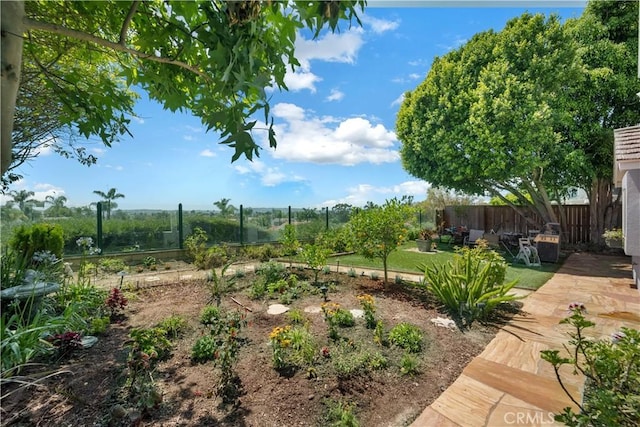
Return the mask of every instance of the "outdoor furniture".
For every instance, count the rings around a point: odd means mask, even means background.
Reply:
[[[483,235],[483,239],[487,241],[488,245],[493,248],[499,248],[500,246],[500,238],[498,234],[492,233],[486,233]],[[513,256],[512,253],[511,256]]]
[[[476,245],[477,241],[478,240],[483,239],[484,235],[484,230],[471,229],[470,231],[469,229],[469,234],[465,237],[463,242],[464,246],[471,246]]]
[[[464,244],[465,240],[469,234],[465,227],[450,227],[448,228],[444,228],[443,232],[440,236],[440,242],[451,245],[452,244]],[[442,237],[447,236],[448,240],[443,242]]]
[[[526,266],[533,266],[540,267],[541,265],[540,259],[536,248],[530,242],[529,238],[519,238],[519,251],[515,258],[515,261],[523,261]]]

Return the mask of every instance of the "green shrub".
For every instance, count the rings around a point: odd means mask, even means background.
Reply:
[[[342,327],[351,327],[355,325],[355,319],[352,313],[348,310],[341,308],[339,308],[333,316],[333,320],[337,326]]]
[[[206,232],[202,228],[194,227],[192,233],[185,239],[184,243],[191,262],[199,269],[205,269],[207,250],[206,244],[209,239]]]
[[[515,300],[518,296],[507,293],[516,285],[517,281],[504,283],[507,265],[502,257],[494,251],[488,250],[482,246],[471,249],[466,247],[455,253],[453,261],[441,266],[421,264],[417,267],[424,273],[424,277],[419,286],[426,288],[446,307],[449,312],[469,326],[477,319],[485,319],[495,308],[504,303]]]
[[[331,252],[329,249],[324,248],[319,245],[305,244],[300,253],[301,258],[314,273],[314,284],[318,284],[318,276],[321,269],[326,263],[327,259]]]
[[[167,339],[167,333],[164,329],[156,327],[157,328],[143,329],[135,329],[130,332],[130,336],[133,341],[131,352],[140,351],[149,356],[150,360],[163,360],[169,356],[172,346],[171,342]]]
[[[422,350],[423,342],[423,336],[421,331],[417,326],[404,322],[397,325],[390,330],[388,336],[389,342],[412,353],[418,353]]]
[[[191,359],[195,362],[203,363],[209,361],[213,361],[215,358],[215,353],[218,349],[218,345],[216,340],[212,335],[207,335],[198,339],[192,348]]]
[[[147,268],[151,268],[156,266],[157,265],[157,261],[155,257],[151,256],[146,256],[143,261],[143,265]]]
[[[265,280],[262,277],[261,279],[255,280],[252,284],[249,290],[249,297],[252,299],[260,299],[264,297],[267,293],[267,285]]]
[[[204,266],[201,268],[214,268],[223,266],[227,263],[230,257],[227,251],[226,246],[213,246],[207,250],[205,260]]]
[[[350,268],[348,271],[347,275],[352,278],[355,278],[357,275],[356,271],[354,270],[356,269]]]
[[[296,325],[303,325],[306,321],[306,319],[304,313],[299,309],[292,309],[286,313],[286,315],[290,323]]]
[[[60,260],[63,255],[64,240],[62,228],[58,225],[43,223],[39,223],[27,226],[22,226],[15,230],[14,234],[9,242],[10,248],[17,252],[24,260],[32,260],[33,256],[35,252],[44,252],[48,251],[55,255]]]
[[[126,270],[127,268],[126,264],[121,259],[113,258],[104,258],[99,261],[99,267],[103,272],[108,273],[117,273]]]
[[[286,269],[284,265],[280,263],[274,261],[270,261],[259,265],[256,270],[256,273],[264,278],[266,284],[269,284],[285,278]]]
[[[386,362],[381,361],[378,353],[376,353],[376,361],[372,361],[372,355],[366,349],[362,349],[357,345],[351,341],[341,341],[331,350],[331,363],[334,371],[338,378],[345,379],[358,375],[362,375],[366,374],[376,366]]]
[[[326,408],[326,413],[322,421],[322,425],[333,427],[359,427],[360,424],[354,412],[354,405],[342,402],[343,401],[335,401],[327,399],[325,402]]]
[[[110,323],[110,316],[105,316],[103,317],[95,317],[90,320],[90,326],[89,333],[92,335],[99,335],[105,332]]]
[[[221,310],[217,307],[208,305],[203,308],[201,312],[200,319],[200,323],[204,325],[212,325],[220,321],[222,317]]]
[[[402,375],[416,375],[419,371],[419,362],[417,358],[413,355],[409,353],[405,353],[402,357],[400,363],[400,371]]]
[[[594,340],[587,338],[586,329],[595,326],[593,322],[586,320],[579,308],[573,307],[573,314],[559,323],[572,325],[576,332],[570,332],[569,346],[565,346],[569,357],[561,357],[559,350],[546,350],[541,352],[542,359],[552,364],[562,388],[567,391],[558,372],[563,365],[569,365],[573,370],[586,377],[582,403],[578,402],[568,393],[569,398],[580,408],[580,412],[576,413],[568,407],[555,416],[555,420],[570,426],[640,426],[640,331],[623,327],[621,331],[613,334],[611,340]]]
[[[158,323],[157,327],[158,327],[166,331],[167,336],[171,339],[175,339],[184,333],[187,328],[188,324],[186,320],[182,316],[178,315],[171,315]]]
[[[275,369],[279,370],[292,368],[296,369],[312,365],[317,348],[313,335],[304,327],[298,326],[292,327],[288,325],[287,326],[274,328],[270,334],[269,338],[272,351],[272,359]]]

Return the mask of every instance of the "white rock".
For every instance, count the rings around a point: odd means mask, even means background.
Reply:
[[[360,318],[364,317],[364,311],[360,309],[351,309],[350,311],[354,317],[355,318]]]
[[[267,313],[272,315],[276,315],[284,313],[290,309],[286,306],[281,304],[273,304],[268,307]]]
[[[305,307],[303,311],[306,313],[317,314],[315,313],[320,313],[322,310],[320,306],[307,306],[309,307]]]
[[[437,317],[439,318],[431,319],[429,320],[437,326],[454,329],[456,329],[456,324],[453,320],[445,318]]]

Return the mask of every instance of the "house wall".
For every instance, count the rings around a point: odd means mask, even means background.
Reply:
[[[639,290],[640,290],[640,169],[628,170],[624,175],[622,181],[622,188],[623,210],[622,227],[625,238],[624,243],[624,250],[626,254],[632,256],[632,269],[634,279]]]

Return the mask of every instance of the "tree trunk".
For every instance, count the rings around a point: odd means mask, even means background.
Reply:
[[[12,161],[12,135],[16,102],[20,81],[24,29],[23,20],[25,13],[23,1],[0,1],[1,27],[1,96],[0,119],[1,126],[0,137],[0,167],[2,176],[9,168]]]
[[[589,201],[590,203],[590,239],[592,243],[600,244],[604,242],[602,235],[605,230],[614,226],[620,205],[619,200],[613,201],[613,190],[614,188],[610,178],[594,178],[592,182]]]
[[[387,261],[388,255],[384,255],[386,256],[383,256],[383,261],[384,279],[384,284],[386,285],[388,281],[387,265]]]

